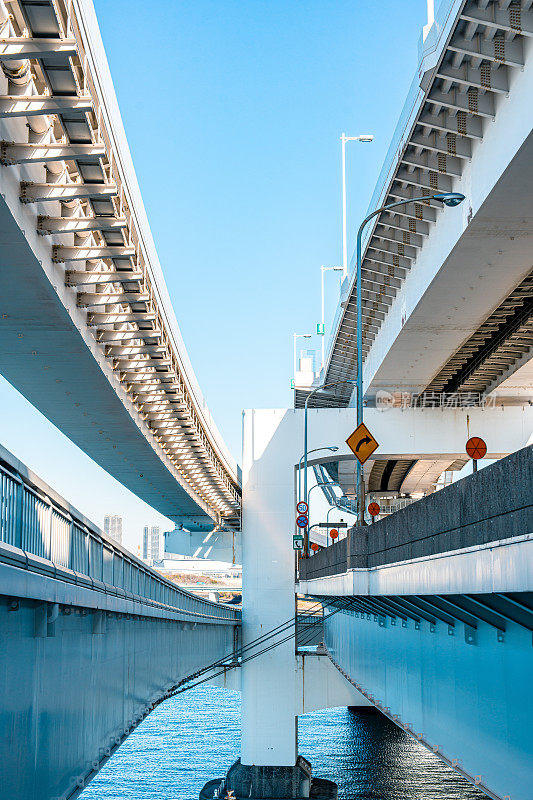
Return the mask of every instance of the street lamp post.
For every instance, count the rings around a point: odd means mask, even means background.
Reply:
[[[368,143],[373,141],[374,136],[370,134],[353,137],[347,137],[344,132],[341,134],[342,168],[342,203],[343,225],[343,280],[347,275],[347,236],[346,213],[346,168],[345,145],[347,141],[356,141]]]
[[[310,488],[308,492],[306,492],[305,496],[308,508],[307,514],[309,515],[309,507],[310,495],[313,490],[319,487],[328,486],[339,486],[338,482],[332,481],[322,481],[324,482],[319,482]],[[309,554],[309,535],[311,528],[307,526],[304,532],[304,552],[306,559]]]
[[[363,423],[363,386],[362,363],[362,236],[364,229],[369,221],[384,211],[403,205],[415,202],[426,202],[432,199],[442,202],[446,206],[453,207],[459,205],[466,197],[461,193],[434,193],[433,195],[417,197],[396,201],[380,207],[367,216],[360,225],[357,236],[356,255],[357,262],[356,273],[356,300],[357,306],[356,329],[357,357],[357,427]],[[359,518],[359,525],[364,525],[364,490],[362,468],[361,463],[357,459],[357,494]]]
[[[309,499],[311,492],[315,489],[319,487],[328,486],[339,486],[338,482],[334,481],[322,481],[318,482],[310,488],[306,496],[306,500],[308,507],[308,514],[309,512]]]
[[[308,403],[311,397],[320,391],[326,388],[334,387],[341,384],[354,384],[355,381],[348,379],[341,380],[325,384],[314,389],[307,395],[304,406],[304,498],[307,498],[307,482],[308,460],[308,451],[307,447],[308,441]]]
[[[296,343],[298,338],[311,338],[313,334],[299,334],[293,333],[293,347],[294,353],[293,357],[294,361],[293,367],[294,371],[294,378],[296,378],[297,354],[297,345]]]
[[[298,500],[302,499],[301,498],[301,477],[302,461],[304,458],[304,453],[299,460],[298,473]],[[326,447],[314,448],[308,452],[311,453],[320,451],[325,450],[329,451],[334,452],[338,451],[338,446],[324,446]]]
[[[329,516],[331,512],[331,511],[336,509],[336,506],[331,506],[328,510],[326,520],[327,526],[329,526]]]
[[[330,267],[322,265],[321,268],[321,328],[320,335],[322,336],[321,353],[321,368],[324,369],[325,357],[325,302],[324,279],[324,273],[328,271],[339,271],[344,272],[344,268],[340,266],[332,266]]]

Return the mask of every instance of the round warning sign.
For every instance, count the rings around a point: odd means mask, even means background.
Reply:
[[[381,510],[379,504],[376,502],[371,502],[368,507],[368,512],[371,516],[375,516],[379,515]]]
[[[331,539],[334,540],[339,537],[339,533],[338,529],[334,528],[332,528],[329,533]]]
[[[482,438],[473,436],[469,439],[466,444],[466,451],[469,457],[475,460],[484,458],[487,452],[487,446],[485,442]]]

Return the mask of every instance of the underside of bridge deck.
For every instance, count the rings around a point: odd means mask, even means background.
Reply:
[[[324,601],[332,609],[344,605],[343,610],[327,619],[325,641],[332,660],[374,706],[495,800],[527,800],[531,795],[531,766],[533,755],[530,721],[533,710],[528,686],[533,665],[532,631],[533,627],[533,606],[531,593],[526,600],[529,610],[518,611],[525,598],[516,594],[505,608],[517,607],[516,614],[493,613],[474,595],[464,602],[458,597],[435,598],[431,596],[376,598],[328,598]]]
[[[176,321],[143,206],[92,3],[18,0],[7,5],[0,0],[0,235],[1,253],[0,371],[27,398],[101,466],[154,507],[191,530],[237,529],[240,521],[239,470],[224,445],[200,391]]]
[[[531,231],[532,201],[530,189],[533,117],[529,100],[533,83],[531,1],[513,2],[449,0],[440,4],[434,24],[426,32],[420,48],[420,61],[369,207],[369,212],[396,201],[428,195],[426,200],[381,212],[367,232],[362,261],[362,343],[365,392],[370,398],[380,389],[446,393],[461,390],[521,394],[532,389],[531,371],[523,371],[505,386],[505,382],[531,358],[533,342]],[[322,383],[341,382],[326,396],[315,395],[310,401],[312,407],[346,406],[353,392],[344,380],[354,376],[357,355],[355,262],[352,258],[350,275],[344,282]],[[429,195],[438,192],[461,192],[467,198],[460,212],[443,209]],[[295,407],[301,407],[310,388],[302,387],[295,392]]]

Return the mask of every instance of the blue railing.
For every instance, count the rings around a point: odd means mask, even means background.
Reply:
[[[49,576],[120,596],[206,616],[237,620],[241,616],[236,610],[198,597],[181,589],[149,567],[120,545],[108,537],[29,470],[10,453],[0,446],[0,561],[42,573]]]

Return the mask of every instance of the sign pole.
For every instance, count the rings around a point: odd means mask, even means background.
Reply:
[[[296,511],[297,515],[296,522],[297,527],[301,530],[303,529],[303,550],[302,557],[307,559],[308,555],[309,534],[308,531],[308,509],[309,507],[307,501],[299,500],[296,505]],[[294,537],[293,539],[293,546],[294,544]]]
[[[485,441],[480,437],[474,436],[469,438],[466,444],[466,451],[468,456],[472,459],[473,465],[473,473],[477,472],[478,468],[477,460],[484,458],[487,452],[487,446]]]
[[[356,269],[356,295],[357,299],[356,318],[357,374],[357,427],[363,424],[363,378],[362,371],[363,367],[362,344],[362,326],[361,267],[362,235],[363,230],[366,220],[365,220],[358,230],[356,253],[357,260]],[[364,487],[363,464],[357,459],[357,488],[358,510],[358,522],[361,527],[364,523]]]
[[[363,424],[363,364],[362,341],[362,237],[363,231],[368,222],[385,210],[422,200],[427,201],[435,199],[448,206],[456,206],[465,199],[463,194],[449,192],[451,193],[436,193],[427,197],[414,197],[400,200],[384,205],[370,213],[362,222],[358,230],[356,252],[357,261],[356,268],[356,336],[357,358],[357,427]],[[357,471],[357,491],[359,502],[359,524],[364,525],[364,481],[362,463],[359,461]]]

